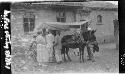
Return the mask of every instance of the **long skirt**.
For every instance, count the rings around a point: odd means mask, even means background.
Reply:
[[[39,44],[37,46],[37,60],[39,63],[44,62],[49,62],[49,55],[48,50],[47,50],[45,45]]]
[[[51,44],[47,44],[47,48],[48,52],[49,62],[53,62],[53,45]]]
[[[61,50],[57,49],[55,49],[55,54],[56,62],[58,62],[62,61]]]

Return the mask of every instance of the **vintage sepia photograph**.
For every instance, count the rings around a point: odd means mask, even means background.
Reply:
[[[12,55],[11,68],[12,74],[33,74],[64,73],[119,73],[119,31],[118,10],[118,1],[100,1],[88,0],[84,2],[63,2],[67,0],[59,0],[61,1],[45,2],[41,1],[25,2],[27,1],[21,2],[15,2],[11,3],[11,8],[10,6],[11,14],[10,18],[11,20],[11,57]]]

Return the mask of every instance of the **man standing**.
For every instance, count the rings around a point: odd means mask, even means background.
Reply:
[[[88,55],[89,55],[89,59],[87,60],[92,60],[94,63],[95,59],[94,61],[93,51],[93,47],[90,43],[89,45],[90,40],[89,42],[90,38],[89,28],[90,29],[89,27],[88,29],[88,24],[83,28],[85,29],[82,29],[80,33],[80,37],[83,43],[84,41],[88,44],[86,44]]]
[[[56,31],[55,42],[54,44],[55,54],[56,61],[59,65],[62,61],[61,50],[62,49],[61,38],[59,31]]]

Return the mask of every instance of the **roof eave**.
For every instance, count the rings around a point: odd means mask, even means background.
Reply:
[[[114,11],[118,11],[118,8],[106,8],[94,7],[90,7],[90,9],[95,10],[101,10]]]

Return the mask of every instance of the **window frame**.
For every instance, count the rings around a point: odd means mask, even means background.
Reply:
[[[97,25],[103,25],[102,20],[102,15],[97,15]]]
[[[58,12],[57,10],[57,15],[56,16],[57,22],[66,22],[66,14],[64,10],[59,10]]]
[[[34,16],[33,12],[25,12],[24,16],[23,17],[23,23],[24,33],[28,33],[33,32],[33,31],[35,27],[35,14]],[[26,28],[25,26],[27,22],[28,26],[27,28]],[[33,26],[30,25],[33,24]],[[29,30],[27,30],[25,29],[28,29]],[[26,19],[28,20],[25,20]]]

